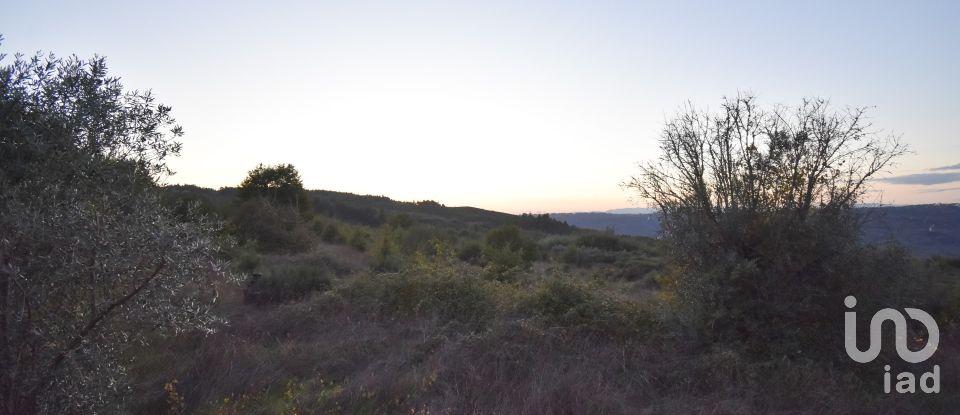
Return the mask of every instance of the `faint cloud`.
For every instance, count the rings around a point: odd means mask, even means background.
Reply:
[[[925,193],[936,193],[945,192],[960,191],[960,187],[951,187],[953,188],[932,189],[926,189],[920,190],[920,192]]]
[[[931,171],[935,171],[956,170],[960,170],[960,163],[952,165],[938,167],[929,169]]]
[[[878,179],[878,181],[892,184],[915,185],[933,185],[949,183],[960,181],[960,172],[953,172],[951,173],[924,173],[890,177]]]

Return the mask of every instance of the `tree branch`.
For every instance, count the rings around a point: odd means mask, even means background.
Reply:
[[[35,397],[44,389],[68,355],[78,348],[79,348],[85,338],[96,329],[100,322],[104,320],[115,309],[123,305],[133,298],[153,281],[160,273],[166,265],[165,261],[161,260],[154,269],[151,274],[132,290],[127,294],[111,303],[91,319],[70,342],[66,348],[56,355],[46,371],[44,376],[33,388],[27,396]]]

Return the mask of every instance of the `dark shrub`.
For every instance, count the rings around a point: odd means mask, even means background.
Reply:
[[[234,260],[237,270],[243,273],[252,273],[260,264],[260,256],[255,252],[249,249],[245,249],[234,254]]]
[[[340,243],[344,241],[344,237],[338,225],[331,221],[325,224],[322,231],[321,235],[321,239],[326,242],[331,243]]]
[[[238,236],[243,240],[255,242],[257,249],[263,252],[302,252],[309,248],[313,242],[309,231],[297,211],[292,208],[275,206],[261,199],[251,199],[241,204],[238,208],[232,222]]]
[[[467,273],[463,270],[452,269],[444,271],[417,269],[394,274],[367,275],[352,279],[350,283],[341,290],[342,295],[354,303],[384,316],[405,317],[435,317],[445,321],[457,322],[478,329],[483,327],[495,316],[499,302],[505,295],[499,284]]]
[[[504,225],[491,230],[486,234],[483,254],[486,264],[488,276],[503,281],[513,280],[517,272],[528,269],[533,261],[539,258],[539,249],[533,241],[523,235],[519,227],[512,225]]]
[[[387,225],[399,228],[406,228],[412,225],[413,221],[411,217],[407,214],[402,213],[389,216],[387,220]]]
[[[631,281],[640,280],[647,277],[651,274],[662,269],[663,265],[659,260],[646,258],[631,258],[620,263],[616,267],[612,267],[614,271],[612,277],[618,279]]]
[[[350,246],[359,251],[363,252],[367,249],[371,239],[369,233],[361,229],[357,229],[350,238],[348,242]]]
[[[621,298],[585,283],[568,279],[555,279],[548,280],[537,287],[526,301],[525,307],[535,315],[541,318],[549,325],[556,325],[607,336],[623,338],[648,333],[654,321],[650,313],[638,303]]]
[[[191,188],[184,186],[170,186],[162,189],[160,201],[162,205],[169,209],[171,214],[183,222],[193,222],[216,213],[214,206],[208,198],[201,194],[194,192],[190,192]]]
[[[332,285],[329,277],[330,271],[327,266],[321,263],[288,263],[271,267],[266,274],[253,274],[248,281],[244,291],[244,300],[249,303],[259,305],[285,302],[302,298],[313,292],[320,292],[328,290]]]
[[[371,251],[371,266],[375,271],[384,272],[395,272],[400,270],[401,264],[400,252],[396,246],[394,228],[390,227],[383,227],[381,232]]]
[[[565,263],[582,267],[589,267],[595,264],[599,264],[604,263],[608,264],[616,262],[618,258],[616,253],[592,247],[581,247],[570,245],[563,253],[560,260]]]
[[[483,254],[483,249],[479,243],[472,241],[461,246],[457,253],[458,259],[469,264],[478,265],[482,264]]]
[[[606,251],[632,251],[637,249],[637,244],[626,239],[607,232],[594,232],[582,235],[577,238],[576,243],[578,246],[598,249]]]

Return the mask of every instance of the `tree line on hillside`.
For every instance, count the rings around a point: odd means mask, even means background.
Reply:
[[[484,267],[494,279],[509,280],[515,273],[529,268],[531,263],[545,256],[531,233],[568,233],[572,228],[545,215],[501,215],[508,221],[500,225],[480,226],[457,222],[453,226],[423,222],[419,216],[404,213],[387,213],[375,209],[377,221],[370,221],[368,216],[336,215],[325,209],[322,203],[309,203],[298,172],[291,164],[282,164],[271,166],[259,165],[249,172],[237,189],[235,202],[222,212],[249,259],[261,254],[300,253],[311,249],[319,242],[345,245],[371,256],[370,266],[377,272],[399,272],[404,264],[413,262],[418,255],[435,255],[437,250],[450,249],[461,261]],[[259,303],[280,302],[298,298],[328,286],[327,273],[316,270],[293,277],[288,273],[279,276],[255,274],[248,284],[249,300]],[[429,214],[442,214],[447,208],[433,201],[415,202],[417,213],[425,210]],[[195,198],[170,199],[175,212],[183,203],[197,203]],[[569,261],[582,265],[589,261],[585,253]],[[256,269],[256,260],[251,259],[243,270],[251,272]]]

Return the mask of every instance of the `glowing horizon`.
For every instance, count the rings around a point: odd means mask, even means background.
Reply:
[[[704,108],[718,108],[722,96],[752,90],[764,105],[797,103],[804,96],[828,96],[836,106],[877,106],[870,114],[877,128],[900,134],[913,151],[887,176],[912,177],[876,183],[885,204],[960,203],[960,169],[935,170],[960,164],[960,141],[951,120],[960,110],[960,83],[954,78],[960,71],[960,29],[953,21],[960,4],[822,3],[779,5],[756,2],[729,4],[552,3],[467,5],[446,3],[350,4],[275,3],[270,5],[177,2],[165,4],[23,2],[9,5],[0,20],[4,39],[0,52],[30,54],[38,50],[82,56],[105,55],[111,71],[130,89],[151,89],[186,129],[183,153],[170,164],[177,173],[167,181],[215,188],[237,185],[256,164],[295,164],[308,188],[387,196],[399,201],[434,200],[449,206],[471,206],[514,213],[600,211],[633,206],[619,184],[636,172],[636,163],[656,157],[656,141],[665,118],[687,101]]]

